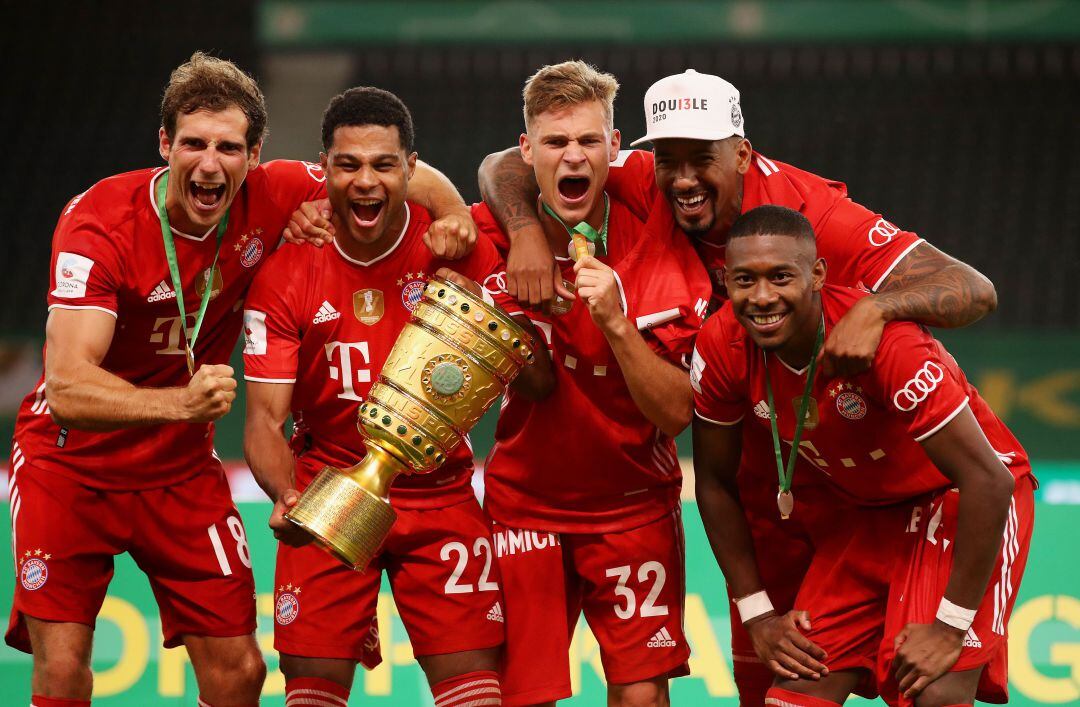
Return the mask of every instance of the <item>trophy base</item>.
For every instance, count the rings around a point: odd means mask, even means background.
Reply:
[[[307,488],[298,503],[284,517],[308,531],[329,551],[346,564],[362,572],[378,551],[396,518],[396,513],[388,503],[361,486],[340,470],[328,466],[321,471]]]

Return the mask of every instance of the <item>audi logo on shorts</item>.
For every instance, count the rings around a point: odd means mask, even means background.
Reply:
[[[490,293],[496,294],[506,292],[506,287],[505,270],[492,274],[485,278],[482,287]]]
[[[944,370],[936,363],[932,361],[926,361],[916,374],[901,389],[897,390],[893,397],[893,403],[900,411],[910,412],[931,393],[944,378]]]
[[[868,239],[872,246],[883,246],[890,242],[900,231],[898,227],[884,219],[879,219],[868,232]]]

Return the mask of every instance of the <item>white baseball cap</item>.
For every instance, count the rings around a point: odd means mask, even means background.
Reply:
[[[719,140],[735,135],[744,137],[744,123],[740,105],[740,93],[732,84],[718,76],[701,73],[691,69],[683,73],[669,76],[654,83],[645,94],[644,105],[647,134],[631,143],[633,145],[664,138],[685,138],[707,140]]]

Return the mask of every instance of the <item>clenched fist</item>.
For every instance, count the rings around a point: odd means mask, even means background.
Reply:
[[[436,220],[430,225],[423,237],[423,241],[435,257],[450,260],[456,260],[464,257],[470,253],[475,246],[477,238],[477,227],[467,211],[461,214],[452,214]]]
[[[455,271],[445,267],[441,267],[436,273],[436,276],[453,283],[471,292],[477,296],[482,296],[483,292],[481,286],[473,280]]]
[[[237,381],[233,378],[234,372],[233,367],[226,365],[204,365],[199,367],[186,387],[180,390],[180,399],[181,419],[190,422],[210,422],[219,419],[228,413],[236,396]]]

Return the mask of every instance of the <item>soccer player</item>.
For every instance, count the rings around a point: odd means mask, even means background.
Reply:
[[[161,107],[160,152],[168,168],[146,169],[107,178],[69,201],[55,229],[43,378],[22,404],[16,421],[10,477],[13,548],[18,578],[6,642],[34,654],[33,703],[41,707],[88,705],[92,686],[90,659],[94,623],[113,573],[113,556],[128,551],[148,577],[161,611],[164,646],[185,645],[195,670],[203,705],[254,705],[266,671],[255,639],[254,587],[245,532],[213,448],[213,421],[228,413],[237,387],[228,360],[239,333],[247,287],[274,247],[290,213],[301,203],[322,196],[325,177],[317,165],[288,161],[258,164],[267,118],[262,94],[255,82],[231,63],[198,53],[172,73]],[[449,225],[454,234],[468,216],[457,210]]]
[[[610,170],[608,190],[641,217],[688,235],[713,278],[715,307],[726,298],[722,278],[727,230],[738,215],[764,203],[787,206],[807,215],[814,227],[820,253],[829,263],[829,283],[853,287],[860,285],[875,290],[844,316],[825,341],[824,372],[855,372],[870,364],[886,320],[906,319],[932,326],[957,327],[973,323],[997,305],[993,285],[981,274],[848,198],[846,186],[756,153],[747,139],[738,90],[720,77],[689,71],[661,79],[646,92],[644,106],[648,133],[641,141],[653,141],[653,152],[627,151],[619,153]],[[513,246],[508,256],[507,291],[533,306],[551,300],[562,280],[551,276],[556,268],[533,207],[537,192],[522,188],[533,178],[515,148],[490,156],[480,170],[480,188],[494,215],[505,225]],[[750,483],[742,491],[759,555],[770,559],[760,570],[776,606],[789,610],[809,558],[809,542],[798,519],[780,525],[775,510],[775,493]],[[732,621],[734,670],[743,704],[760,705],[774,675],[758,661],[750,638],[739,621]],[[769,441],[756,428],[746,428],[744,468],[770,468]],[[777,629],[783,617],[755,629]]]
[[[687,374],[679,365],[691,347],[709,296],[709,279],[684,238],[639,217],[604,191],[610,162],[618,153],[620,137],[612,124],[616,79],[578,60],[541,68],[525,83],[522,152],[540,185],[544,246],[555,253],[559,276],[576,287],[576,298],[559,302],[550,317],[533,313],[551,348],[556,384],[549,398],[532,402],[513,392],[500,411],[495,446],[485,468],[485,508],[494,521],[496,547],[506,603],[507,647],[502,679],[506,704],[540,704],[570,696],[568,645],[582,611],[599,643],[610,704],[661,705],[668,702],[668,677],[687,674],[689,650],[682,629],[684,583],[682,529],[679,502],[681,476],[672,437],[688,423],[693,399]],[[479,228],[506,250],[511,246],[485,205],[473,212]],[[570,259],[571,230],[587,237],[594,255]]]
[[[952,705],[1007,701],[1006,628],[1026,561],[1032,528],[1034,479],[1023,448],[972,387],[951,355],[921,327],[905,321],[887,324],[869,371],[835,376],[816,372],[823,340],[845,313],[869,296],[865,291],[825,285],[826,261],[818,256],[812,225],[803,215],[781,206],[761,206],[740,217],[728,232],[725,279],[729,302],[705,324],[697,341],[692,372],[696,403],[694,430],[698,499],[707,534],[745,624],[773,613],[757,572],[754,549],[739,501],[738,471],[744,425],[771,431],[781,485],[785,490],[792,474],[821,474],[837,494],[813,493],[807,501],[782,492],[779,512],[805,517],[815,552],[794,604],[807,615],[795,645],[757,646],[762,658],[780,672],[791,670],[818,680],[779,678],[768,694],[770,704],[817,705],[841,704],[850,692],[879,690],[889,704]],[[774,476],[756,468],[753,482],[772,489]]]
[[[496,282],[505,270],[492,242],[483,237],[451,274],[446,260],[436,258],[422,240],[431,216],[407,198],[416,159],[412,118],[406,106],[393,94],[376,88],[352,88],[331,100],[322,121],[323,161],[334,229],[333,247],[282,246],[258,276],[245,305],[245,378],[249,386],[244,451],[257,480],[275,503],[269,524],[280,541],[275,580],[275,643],[286,679],[286,701],[313,699],[320,704],[345,704],[357,662],[373,669],[380,661],[376,607],[382,573],[385,569],[415,653],[440,707],[500,704],[497,654],[504,637],[502,604],[489,525],[471,489],[472,449],[462,444],[435,473],[399,476],[389,492],[398,518],[382,550],[365,573],[356,572],[314,544],[307,533],[282,517],[323,466],[351,467],[365,451],[356,423],[359,406],[419,300],[428,276],[437,272],[481,292],[474,280]],[[550,364],[542,349],[537,362],[526,367],[513,385],[517,396],[540,397],[551,388]],[[283,426],[290,412],[296,424],[290,443],[282,436]],[[513,299],[498,291],[499,300],[520,311]]]

